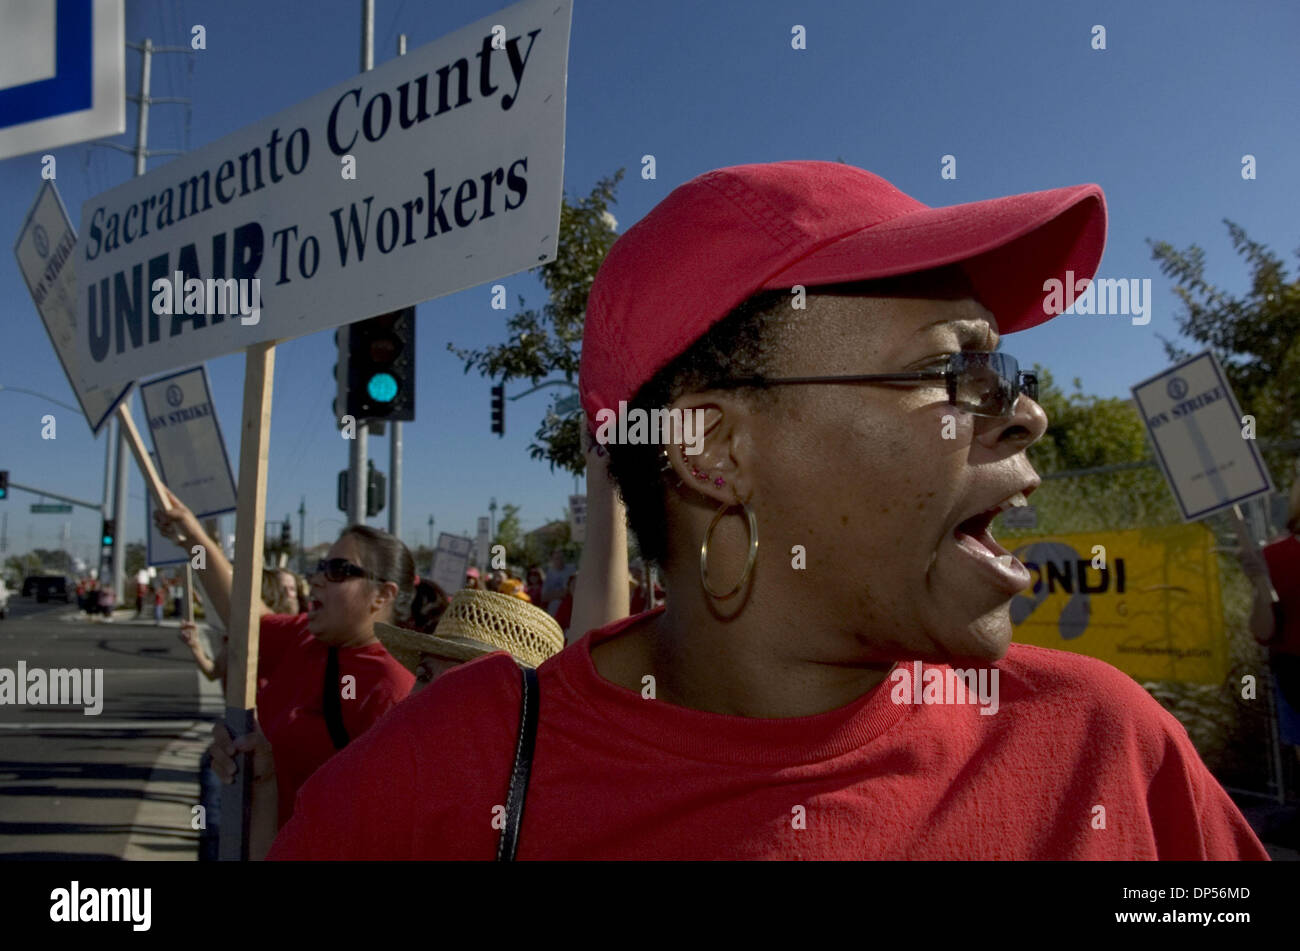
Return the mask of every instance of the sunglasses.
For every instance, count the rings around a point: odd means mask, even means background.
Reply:
[[[1038,378],[1036,372],[1020,371],[1015,357],[999,352],[960,351],[949,356],[943,368],[902,373],[834,376],[767,378],[759,376],[729,379],[708,384],[710,388],[762,388],[773,385],[828,383],[906,384],[944,381],[947,390],[949,403],[972,415],[994,418],[1008,418],[1012,415],[1021,393],[1035,401],[1038,397]]]
[[[373,578],[370,572],[342,558],[320,559],[313,574],[322,574],[328,582],[339,583],[353,577]]]

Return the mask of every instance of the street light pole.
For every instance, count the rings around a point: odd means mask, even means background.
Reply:
[[[299,567],[300,574],[306,575],[306,556],[305,552],[306,548],[305,523],[306,512],[305,495],[301,497],[300,506],[298,512],[300,519],[299,544],[300,548]]]

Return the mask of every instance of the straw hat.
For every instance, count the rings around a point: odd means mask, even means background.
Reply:
[[[422,654],[430,654],[450,660],[467,661],[491,652],[506,650],[522,663],[536,667],[565,647],[564,634],[558,623],[546,612],[513,596],[474,589],[462,589],[455,594],[432,634],[425,634],[383,623],[375,623],[375,633],[388,652],[410,671],[415,672]]]

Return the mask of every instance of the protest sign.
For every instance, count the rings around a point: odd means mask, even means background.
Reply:
[[[1228,670],[1228,645],[1225,638],[1214,535],[1202,525],[1191,524],[1095,533],[1018,538],[1005,544],[1028,567],[1034,580],[1031,588],[1011,600],[1014,641],[1085,654],[1105,661],[1140,680],[1176,680],[1200,683],[1220,683]]]
[[[450,596],[464,586],[473,540],[468,537],[440,533],[434,555],[431,580]]]
[[[80,371],[76,346],[77,333],[75,260],[77,237],[54,183],[46,180],[42,185],[19,234],[15,252],[20,269],[64,371],[92,431],[96,435],[113,410],[130,392],[131,382],[105,387],[87,383]]]
[[[201,519],[236,509],[236,489],[226,450],[211,398],[205,368],[201,366],[143,383],[140,390],[155,449],[155,456],[163,481]]]
[[[1253,437],[1243,422],[1241,410],[1216,358],[1208,351],[1184,361],[1132,387],[1134,401],[1145,424],[1160,465],[1185,521],[1194,521],[1247,499],[1273,491],[1272,481]]]
[[[123,0],[61,0],[57,2],[7,2],[0,6],[5,28],[0,31],[0,160],[121,133],[125,128],[125,53]]]
[[[78,353],[88,379],[100,385],[132,380],[266,342],[288,339],[394,310],[549,262],[556,257],[563,181],[564,110],[571,0],[525,0],[334,87],[85,202],[82,212],[83,241],[79,252]]]

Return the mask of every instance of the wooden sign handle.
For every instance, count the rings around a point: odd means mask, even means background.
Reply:
[[[1233,504],[1232,508],[1234,528],[1238,537],[1242,560],[1253,564],[1256,570],[1251,576],[1252,583],[1258,586],[1266,586],[1272,602],[1276,604],[1280,599],[1272,583],[1266,563],[1255,540],[1251,535],[1240,504]]]
[[[121,430],[128,442],[158,508],[163,511],[170,511],[166,489],[143,442],[132,416],[129,399],[119,403],[116,410]]]

